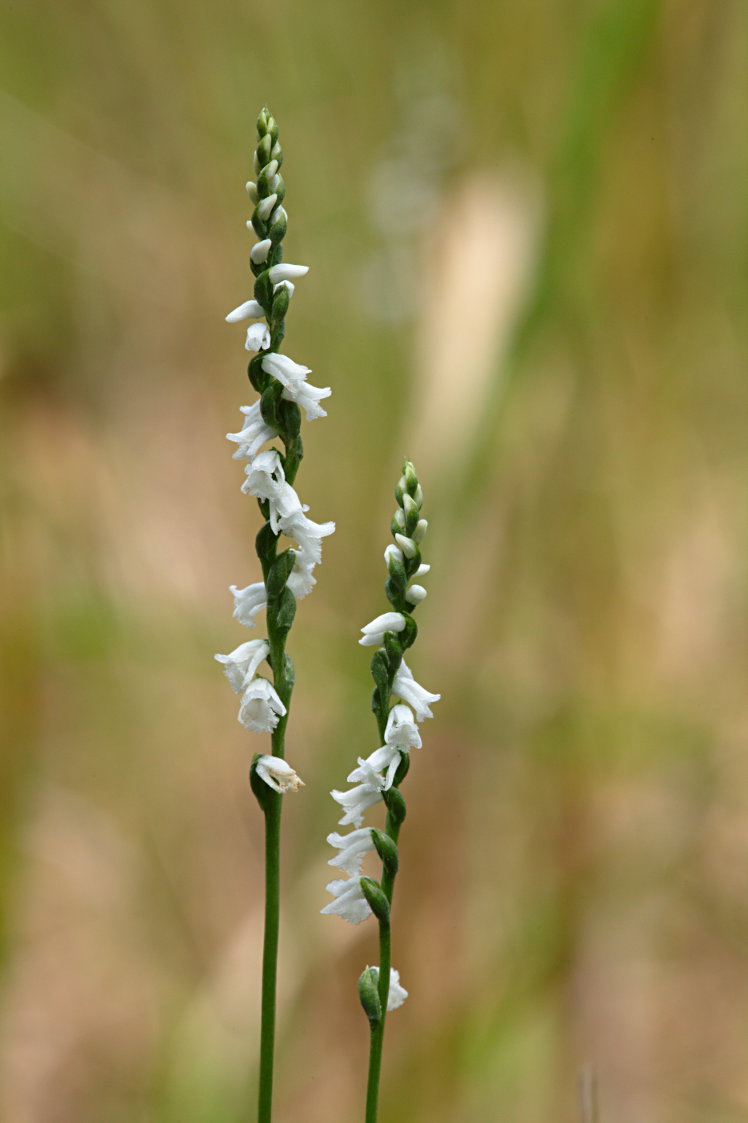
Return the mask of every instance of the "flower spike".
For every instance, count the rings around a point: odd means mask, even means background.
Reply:
[[[252,629],[264,609],[267,638],[246,641],[229,654],[216,656],[240,702],[238,720],[247,730],[271,735],[271,752],[255,755],[250,770],[250,785],[266,821],[266,904],[259,1090],[259,1123],[269,1123],[271,1118],[279,892],[280,811],[283,794],[297,790],[304,784],[284,758],[285,730],[294,683],[294,666],[285,648],[299,599],[309,594],[316,582],[314,571],[322,557],[322,539],[334,531],[334,522],[312,522],[294,486],[303,453],[301,434],[302,410],[309,421],[326,415],[319,402],[331,395],[330,387],[321,389],[306,382],[309,369],[280,353],[294,280],[308,273],[308,267],[283,262],[283,245],[288,223],[278,125],[266,107],[258,116],[253,178],[245,185],[253,210],[246,227],[257,237],[248,254],[253,290],[226,317],[227,322],[246,326],[245,349],[253,353],[247,375],[258,397],[251,405],[240,407],[244,417],[242,428],[226,437],[237,446],[232,457],[246,461],[242,492],[256,497],[263,524],[255,540],[262,579],[243,588],[232,586],[235,618],[241,625]],[[361,920],[371,909],[360,889],[355,902],[346,897],[337,910]],[[266,659],[273,679],[256,673]]]
[[[399,863],[397,840],[407,810],[399,787],[408,771],[411,749],[422,747],[418,723],[433,715],[429,706],[441,698],[417,684],[403,656],[418,634],[412,614],[428,593],[418,581],[428,573],[430,567],[421,561],[420,547],[429,525],[420,515],[424,495],[413,465],[407,460],[395,490],[397,506],[391,525],[394,542],[387,546],[384,556],[388,573],[385,590],[392,609],[379,615],[361,629],[360,645],[378,648],[372,657],[371,670],[375,686],[372,702],[380,739],[378,748],[357,763],[346,779],[354,787],[330,793],[344,812],[339,824],[355,827],[346,835],[331,833],[327,840],[339,853],[329,861],[349,875],[347,879],[337,879],[326,886],[334,898],[321,911],[359,924],[372,912],[379,922],[381,967],[367,967],[359,979],[359,997],[370,1024],[371,1038],[370,1065],[366,1119],[376,1119],[376,1099],[386,1013],[401,1006],[408,993],[400,986],[398,972],[391,968],[390,906]],[[362,826],[366,811],[382,801],[388,810],[384,832]],[[363,857],[373,846],[382,862],[381,881],[361,876]]]

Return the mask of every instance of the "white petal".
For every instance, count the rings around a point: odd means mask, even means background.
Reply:
[[[260,732],[272,732],[277,725],[279,718],[287,713],[286,709],[271,683],[267,679],[258,676],[249,683],[243,694],[239,712],[238,719],[248,730]]]
[[[416,551],[416,547],[414,541],[410,538],[397,532],[394,536],[397,543],[405,556],[409,559],[415,557]]]
[[[390,710],[385,731],[385,744],[406,752],[413,748],[422,748],[422,743],[412,710],[406,705],[402,703],[397,703]]]
[[[264,350],[270,346],[271,338],[270,330],[266,324],[261,322],[257,322],[248,327],[245,344],[245,349],[249,351],[259,351]]]
[[[247,319],[258,319],[264,317],[265,313],[258,301],[252,299],[243,303],[229,313],[225,318],[226,322],[236,322]]]
[[[258,216],[264,221],[268,219],[276,204],[277,200],[277,194],[273,193],[260,201],[257,207]]]
[[[388,1012],[401,1007],[408,996],[408,992],[400,985],[399,978],[399,972],[395,969],[391,967],[390,974],[387,1007]]]
[[[399,972],[395,969],[391,967],[390,972],[387,1006],[387,1011],[389,1012],[400,1007],[408,996],[408,992],[399,984]],[[375,983],[378,984],[379,976],[379,967],[375,966],[366,968],[373,973]]]
[[[428,595],[427,590],[422,586],[417,584],[413,584],[405,591],[405,600],[414,605],[415,605],[423,601]]]
[[[225,673],[234,691],[239,694],[248,682],[255,674],[259,665],[269,654],[269,643],[265,640],[253,640],[243,643],[228,655],[218,654],[214,656],[215,660],[223,664]]]
[[[239,623],[247,627],[254,627],[254,616],[260,611],[267,606],[267,595],[264,583],[259,582],[240,589],[233,585],[229,587],[234,599],[234,606],[233,615]]]
[[[266,262],[270,250],[273,242],[269,239],[262,239],[253,246],[250,252],[250,258],[253,263],[260,264]]]
[[[399,632],[403,630],[406,624],[405,617],[400,612],[388,612],[380,615],[359,630],[366,635],[378,633],[382,633],[386,631]]]
[[[234,459],[248,458],[253,459],[263,444],[272,439],[277,435],[275,431],[265,423],[261,413],[260,402],[258,401],[251,406],[240,407],[241,411],[245,416],[243,427],[239,432],[226,434],[227,439],[234,442],[239,446],[233,454]]]
[[[258,758],[256,765],[256,770],[265,783],[280,794],[290,791],[294,791],[304,784],[293,768],[283,759],[270,755],[264,755]]]
[[[333,880],[327,886],[327,891],[333,894],[334,899],[320,911],[324,914],[336,914],[348,921],[355,924],[361,923],[372,912],[361,891],[359,878]]]
[[[309,266],[298,265],[287,263],[282,263],[272,267],[269,271],[270,280],[273,284],[284,281],[289,281],[304,276],[309,270]]]
[[[391,559],[404,565],[404,556],[401,550],[395,545],[391,543],[385,548],[384,555],[385,562],[389,565]]]
[[[262,365],[264,371],[287,385],[296,382],[304,382],[307,374],[312,372],[310,368],[296,362],[285,354],[273,352],[263,358]]]
[[[364,812],[381,798],[381,787],[375,787],[367,783],[343,792],[335,790],[331,791],[332,796],[346,812],[338,823],[343,826],[352,824],[359,828],[362,824]],[[380,785],[384,782],[378,777]]]
[[[327,842],[341,852],[328,861],[329,865],[340,868],[352,877],[359,877],[364,854],[374,849],[374,845],[370,828],[354,829],[345,836],[335,832],[327,836]]]
[[[432,694],[415,681],[404,659],[403,659],[393,681],[392,691],[413,708],[417,720],[421,721],[428,717],[434,717],[428,704],[440,700],[441,694]]]

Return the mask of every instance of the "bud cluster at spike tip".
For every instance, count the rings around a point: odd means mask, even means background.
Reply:
[[[418,723],[432,716],[430,705],[440,698],[416,682],[402,655],[413,644],[417,630],[412,614],[416,605],[426,597],[426,590],[419,582],[430,570],[421,560],[420,547],[429,525],[421,516],[423,493],[412,464],[406,461],[395,491],[398,506],[392,521],[393,542],[386,548],[384,556],[388,574],[385,589],[392,608],[363,627],[360,645],[378,647],[371,661],[375,686],[373,706],[384,742],[365,758],[358,758],[357,766],[348,774],[349,789],[330,793],[343,812],[339,825],[353,827],[349,834],[330,833],[328,841],[338,853],[328,862],[349,876],[331,881],[327,887],[333,898],[321,911],[357,923],[384,906],[377,893],[382,887],[361,874],[365,853],[375,850],[393,875],[397,868],[397,846],[387,833],[363,826],[364,814],[372,807],[384,801],[391,814],[400,807],[398,822],[404,817],[404,802],[395,785],[402,780],[408,767],[410,750],[422,746]],[[396,972],[391,972],[391,993],[401,997],[387,1008],[395,1008],[407,995],[399,986]],[[369,1015],[374,1018],[376,1004],[372,998]]]
[[[313,522],[293,485],[303,453],[300,432],[302,409],[308,421],[327,416],[319,402],[330,396],[331,389],[314,387],[307,380],[309,368],[278,352],[285,334],[285,318],[294,289],[294,282],[308,273],[308,267],[283,262],[283,243],[289,219],[283,203],[287,189],[281,171],[283,156],[277,123],[265,107],[257,119],[258,140],[253,161],[253,178],[245,186],[254,211],[245,225],[258,239],[249,252],[249,266],[253,280],[252,293],[225,316],[228,323],[248,323],[244,348],[255,353],[248,370],[249,380],[259,396],[253,404],[240,407],[244,418],[242,428],[226,437],[237,446],[232,458],[246,461],[242,491],[257,498],[265,524],[256,541],[264,579],[242,588],[231,586],[234,602],[234,616],[244,627],[254,627],[258,614],[267,609],[269,630],[272,622],[276,635],[285,635],[293,618],[296,600],[306,597],[316,583],[314,572],[322,557],[322,540],[335,530],[334,522]],[[274,683],[257,673],[261,663],[271,655],[271,641],[257,640],[242,644],[228,655],[217,655],[233,688],[241,697],[238,719],[249,730],[272,733],[288,710],[278,692],[278,675],[284,673],[289,663],[286,655],[282,671],[273,663]],[[278,792],[297,788],[276,757],[268,756],[256,768],[257,775]],[[289,538],[291,547],[280,554],[279,536]]]

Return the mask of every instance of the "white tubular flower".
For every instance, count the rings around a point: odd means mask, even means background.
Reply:
[[[263,444],[277,436],[276,431],[266,424],[261,413],[260,402],[259,400],[251,406],[240,407],[242,412],[245,416],[243,427],[239,432],[226,434],[227,439],[237,443],[239,447],[231,456],[235,459],[253,459]]]
[[[401,758],[401,750],[395,746],[387,744],[374,751],[367,759],[358,758],[358,767],[348,775],[347,780],[352,783],[361,782],[371,788],[378,787],[382,790],[389,790],[392,786]]]
[[[412,710],[406,705],[399,703],[391,707],[385,731],[385,742],[388,746],[393,747],[402,752],[407,752],[412,748],[422,748],[422,743],[418,728],[415,722]]]
[[[294,770],[284,759],[269,755],[262,755],[256,760],[256,772],[267,785],[280,794],[290,791],[296,791],[301,786],[306,786]]]
[[[399,973],[395,968],[390,968],[390,974],[387,1007],[387,1013],[401,1007],[408,996],[408,992],[400,985],[399,979],[400,979]],[[379,967],[366,968],[372,972],[378,984],[379,972]]]
[[[341,852],[328,861],[329,865],[340,868],[351,877],[356,877],[360,875],[364,855],[375,848],[370,827],[353,830],[346,835],[332,833],[327,836],[327,842]]]
[[[268,326],[264,323],[256,322],[247,329],[245,344],[245,350],[250,351],[259,352],[269,347],[271,342],[271,335]]]
[[[234,599],[233,617],[241,624],[246,627],[254,627],[254,618],[256,614],[267,606],[267,595],[264,583],[259,582],[240,589],[233,585],[229,587]]]
[[[382,777],[371,768],[366,773],[366,780],[357,786],[344,792],[333,790],[331,794],[333,798],[343,808],[345,813],[338,823],[343,826],[353,825],[359,829],[363,821],[364,812],[375,803],[380,800],[384,784]],[[361,761],[361,767],[365,767],[365,762]]]
[[[394,537],[403,554],[409,559],[415,557],[417,548],[413,539],[401,533],[395,533]]]
[[[247,476],[242,489],[252,495],[264,500],[272,500],[279,494],[285,481],[285,476],[280,455],[276,449],[269,449],[261,452],[246,467],[245,471]]]
[[[292,281],[307,274],[309,270],[309,266],[298,265],[287,263],[282,263],[272,267],[269,271],[269,276],[271,283],[275,284],[286,281]]]
[[[414,575],[415,578],[419,578],[424,576],[430,572],[431,566],[430,564],[423,563],[419,565],[419,566]]]
[[[331,395],[331,389],[315,387],[306,381],[306,375],[311,372],[309,368],[295,362],[285,355],[270,351],[263,359],[262,364],[264,370],[282,384],[284,388],[282,395],[286,400],[294,401],[304,410],[308,421],[327,415],[325,410],[319,405],[319,401]]]
[[[259,319],[265,316],[264,310],[257,300],[252,299],[243,303],[229,313],[225,318],[226,322],[238,322],[247,319]]]
[[[331,893],[334,899],[321,909],[322,914],[332,915],[336,914],[353,924],[359,924],[371,914],[371,909],[362,892],[359,877],[347,879],[333,880],[327,886],[327,891]]]
[[[406,625],[405,617],[400,612],[387,612],[377,617],[361,629],[363,636],[358,642],[363,646],[379,646],[383,644],[385,632],[393,632],[397,633],[403,630]]]
[[[309,594],[316,583],[316,579],[313,575],[314,561],[305,563],[302,552],[295,552],[294,566],[288,579],[287,584],[291,592],[297,600],[302,599]]]
[[[270,652],[268,641],[258,639],[243,643],[228,655],[215,654],[214,658],[223,665],[224,671],[234,692],[239,694],[255,674],[259,666]]]
[[[259,676],[253,679],[243,692],[238,718],[241,724],[249,730],[259,732],[273,732],[278,723],[279,718],[287,713],[286,709],[271,683],[265,678]]]
[[[307,567],[321,563],[322,548],[321,539],[333,533],[335,529],[334,520],[323,523],[317,523],[304,515],[302,511],[290,518],[284,518],[281,522],[281,527],[284,533],[298,543],[302,559],[302,564]]]
[[[289,300],[293,296],[295,289],[295,285],[290,280],[286,280],[276,283],[273,287],[273,291],[274,293],[278,291],[282,288],[287,288],[289,295]]]
[[[428,529],[428,520],[424,519],[420,519],[417,524],[413,532],[412,537],[414,542],[419,543],[423,540]]]
[[[286,482],[280,456],[274,448],[259,453],[245,468],[247,478],[242,486],[242,491],[268,501],[270,506],[270,522],[273,532],[277,534],[283,527],[284,522],[293,522],[296,518],[303,517],[303,507],[299,498],[293,487]]]
[[[428,692],[414,680],[412,673],[403,659],[393,681],[392,691],[413,708],[417,720],[422,721],[426,718],[434,717],[428,705],[441,699],[441,695]]]
[[[416,605],[422,602],[428,595],[427,590],[422,586],[418,584],[412,584],[406,591],[404,595],[406,600],[411,604]]]
[[[268,254],[272,246],[272,241],[269,239],[264,239],[255,243],[250,252],[250,258],[253,263],[258,264],[262,264],[267,260]]]

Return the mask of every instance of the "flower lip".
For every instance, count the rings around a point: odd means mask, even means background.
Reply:
[[[267,606],[267,593],[264,583],[258,582],[241,589],[234,585],[228,587],[234,598],[234,606],[233,615],[238,622],[246,627],[254,627],[254,618],[256,614]]]
[[[238,718],[241,724],[249,730],[257,732],[273,732],[278,723],[279,718],[285,715],[287,710],[271,683],[262,676],[254,677],[243,692]]]
[[[334,832],[327,836],[327,842],[341,852],[328,861],[329,865],[340,868],[350,876],[355,877],[360,875],[364,855],[375,848],[370,828],[358,828],[345,835]]]
[[[390,709],[385,731],[385,741],[387,745],[406,752],[413,748],[421,749],[422,743],[418,728],[415,722],[413,712],[407,704],[397,703]]]
[[[337,879],[330,882],[326,888],[335,898],[320,910],[322,914],[336,914],[353,924],[359,924],[371,914],[371,909],[362,892],[359,877],[344,879]]]
[[[339,821],[340,826],[352,825],[360,828],[363,821],[364,812],[372,805],[380,800],[384,782],[380,776],[372,773],[366,781],[344,792],[333,790],[331,794],[344,810],[344,814]]]
[[[296,791],[300,787],[305,785],[293,768],[284,759],[269,755],[261,755],[256,759],[255,768],[257,773],[264,782],[279,794],[283,794],[288,791]]]
[[[254,676],[259,666],[270,652],[269,642],[261,638],[244,642],[228,655],[216,654],[213,658],[223,665],[224,672],[231,686],[235,693],[240,693]]]
[[[441,699],[441,694],[432,694],[416,682],[404,659],[403,659],[393,681],[392,692],[413,708],[417,720],[421,721],[428,717],[434,717],[428,705]]]
[[[247,329],[245,344],[245,350],[250,351],[258,352],[269,348],[271,341],[271,334],[268,326],[264,323],[256,322]]]
[[[387,1007],[387,1011],[390,1012],[400,1007],[408,997],[408,993],[400,984],[399,978],[399,973],[396,969],[391,967],[390,974]],[[367,967],[373,974],[376,982],[378,983],[379,975],[379,967]]]
[[[282,395],[285,399],[296,402],[305,412],[308,421],[327,415],[326,411],[319,405],[319,401],[330,396],[332,392],[330,387],[322,388],[316,387],[306,382],[306,375],[311,372],[309,368],[295,362],[286,355],[273,352],[269,352],[263,357],[262,368],[284,386]]]

